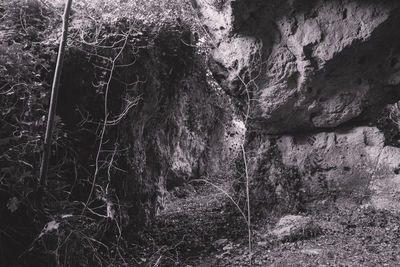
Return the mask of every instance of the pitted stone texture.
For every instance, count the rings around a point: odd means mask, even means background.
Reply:
[[[395,102],[400,96],[399,90],[400,78],[400,33],[397,25],[400,25],[400,2],[395,0],[377,1],[337,0],[300,0],[266,1],[234,0],[218,1],[196,0],[202,18],[213,38],[214,47],[210,66],[215,76],[225,90],[231,94],[239,97],[245,93],[243,83],[253,86],[252,117],[252,126],[270,133],[287,133],[299,130],[336,127],[355,118],[369,119],[385,104]]]
[[[386,209],[395,212],[400,212],[400,148],[392,147],[387,147],[383,148],[381,152],[377,165],[376,172],[374,173],[370,188],[374,193],[371,198],[371,203],[376,207],[382,209]]]
[[[400,148],[384,146],[384,136],[376,127],[356,127],[333,132],[323,132],[315,134],[301,135],[288,135],[266,141],[266,137],[255,138],[249,146],[252,151],[249,155],[249,169],[252,177],[258,177],[252,180],[255,184],[266,183],[271,186],[266,187],[276,195],[281,194],[283,190],[287,194],[305,193],[301,199],[305,202],[328,199],[347,199],[354,203],[372,204],[376,208],[389,210],[395,212],[400,212]],[[274,174],[282,170],[282,166],[291,169],[295,169],[300,181],[297,191],[290,192],[285,186],[290,182],[281,177],[277,186],[274,182]],[[272,146],[275,150],[274,157],[279,159],[280,165],[270,164],[266,173],[263,157]],[[274,195],[269,192],[263,192],[267,195]]]

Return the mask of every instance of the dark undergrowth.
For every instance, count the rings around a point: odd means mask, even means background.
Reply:
[[[43,198],[38,195],[38,176],[51,87],[60,34],[62,7],[62,1],[14,0],[0,2],[0,222],[0,266],[117,266],[124,262],[128,247],[125,239],[126,233],[136,233],[154,215],[157,198],[153,181],[143,181],[144,185],[132,179],[127,179],[126,170],[131,159],[127,158],[124,127],[117,127],[124,117],[134,109],[145,95],[144,89],[151,73],[147,71],[157,59],[174,62],[183,68],[192,59],[191,34],[192,28],[187,25],[187,15],[190,10],[174,1],[161,1],[158,6],[148,1],[135,1],[133,5],[125,1],[104,3],[89,1],[74,1],[69,36],[53,139],[47,189]],[[184,48],[170,51],[177,44]],[[138,11],[132,15],[128,8]],[[109,89],[111,97],[105,101]],[[132,193],[128,188],[137,188]],[[149,11],[146,7],[156,7]]]

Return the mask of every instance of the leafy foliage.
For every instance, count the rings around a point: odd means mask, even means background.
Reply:
[[[159,28],[172,21],[179,19],[183,22],[187,22],[193,19],[191,12],[190,2],[185,0],[161,0],[157,1],[135,0],[136,1],[122,0],[113,1],[105,0],[77,0],[74,5],[77,11],[76,16],[94,19],[108,23],[116,22],[119,18],[123,17],[136,23],[150,26],[152,28]]]
[[[51,63],[56,55],[53,47],[45,42],[48,32],[58,23],[52,11],[43,7],[39,1],[10,1],[6,3],[3,0],[0,4],[0,34],[1,38],[0,47],[0,148],[1,152],[0,159],[0,218],[1,238],[4,243],[0,245],[0,250],[4,244],[8,243],[5,254],[10,258],[17,257],[16,253],[22,253],[21,249],[25,248],[40,229],[43,218],[43,211],[37,207],[35,194],[38,181],[38,168],[41,156],[42,138],[45,129],[49,92],[48,78],[51,73]],[[57,120],[55,139],[56,144],[53,148],[53,153],[59,150],[58,146],[65,141],[66,133],[61,130],[62,122]],[[58,163],[59,159],[55,159],[50,173],[54,176],[63,174]]]
[[[146,49],[159,45],[160,39],[168,40],[168,29],[176,33],[177,43],[181,43],[179,36],[190,20],[191,9],[188,2],[174,1],[126,1],[74,0],[65,72],[75,81],[61,81],[70,88],[82,89],[78,103],[70,100],[68,95],[61,95],[53,140],[48,190],[44,198],[44,206],[38,205],[36,193],[44,132],[54,65],[57,54],[57,44],[59,39],[63,1],[35,0],[12,0],[7,3],[0,3],[0,110],[1,114],[0,133],[0,149],[5,152],[0,155],[0,217],[6,219],[0,221],[0,252],[8,254],[2,250],[5,243],[11,242],[10,250],[20,253],[32,244],[31,253],[25,253],[23,259],[32,262],[31,255],[40,266],[50,264],[78,266],[82,264],[114,264],[123,257],[121,229],[127,225],[125,210],[145,210],[133,219],[139,221],[151,213],[150,207],[140,207],[142,199],[133,205],[127,203],[121,208],[120,199],[130,194],[124,185],[135,183],[121,178],[111,181],[111,177],[124,177],[124,164],[135,164],[126,160],[127,150],[118,145],[120,131],[113,127],[138,103],[137,99],[148,75],[142,63],[138,69],[135,64],[139,53],[143,53],[145,57],[162,56],[160,51],[156,49],[149,54]],[[137,184],[139,197],[152,198],[152,185]],[[172,43],[172,50],[165,50],[164,60],[174,60],[183,51],[177,51]],[[106,104],[108,86],[115,91]],[[64,107],[72,102],[79,105],[68,108]],[[48,228],[49,221],[58,226]],[[10,262],[19,255],[10,255]],[[70,127],[79,122],[81,127]],[[110,183],[119,190],[111,189]],[[71,251],[75,252],[75,257],[71,257]],[[114,86],[117,82],[124,86]],[[22,237],[16,237],[17,231]]]

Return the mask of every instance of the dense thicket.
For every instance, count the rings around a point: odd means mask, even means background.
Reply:
[[[62,3],[36,0],[25,1],[13,0],[12,3],[0,3],[0,109],[1,113],[0,134],[0,258],[3,264],[22,264],[83,266],[103,264],[110,265],[123,261],[124,237],[127,233],[135,234],[154,215],[161,200],[166,181],[177,174],[169,173],[171,166],[168,142],[176,143],[177,133],[184,131],[205,142],[205,134],[212,127],[215,98],[208,92],[199,90],[207,87],[205,72],[194,45],[198,36],[193,34],[195,29],[188,5],[177,1],[113,1],[76,1],[74,5],[67,52],[63,73],[52,148],[49,182],[43,201],[38,201],[37,191],[40,160],[50,91],[61,23]],[[196,146],[191,149],[200,158],[203,151]],[[176,118],[183,114],[188,117],[183,123]],[[165,143],[158,138],[170,138]]]

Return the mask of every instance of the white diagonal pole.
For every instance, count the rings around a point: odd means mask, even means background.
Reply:
[[[64,11],[63,20],[62,36],[61,41],[59,47],[58,55],[51,93],[50,106],[49,110],[46,130],[44,144],[44,150],[40,170],[40,187],[45,189],[47,182],[47,178],[48,168],[51,151],[52,134],[54,126],[54,120],[57,103],[59,87],[64,57],[64,55],[67,39],[69,19],[72,4],[72,0],[66,0],[66,3]]]

